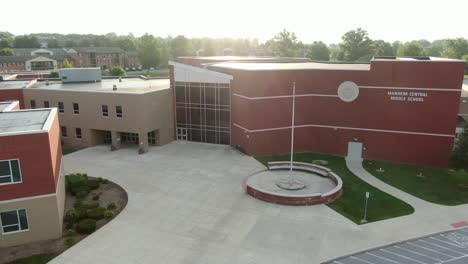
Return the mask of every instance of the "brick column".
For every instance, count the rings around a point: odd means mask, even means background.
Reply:
[[[117,150],[121,148],[121,143],[120,132],[115,131],[111,131],[111,141],[112,139],[111,148],[112,151]]]

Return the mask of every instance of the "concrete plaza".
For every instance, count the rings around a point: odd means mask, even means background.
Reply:
[[[270,204],[254,199],[244,193],[243,184],[247,176],[265,168],[252,157],[241,154],[228,146],[177,141],[161,147],[152,147],[145,155],[136,155],[134,149],[123,149],[111,152],[107,146],[89,148],[64,157],[64,173],[80,172],[87,173],[91,176],[107,178],[119,184],[129,193],[129,203],[123,212],[107,225],[66,251],[51,262],[55,264],[96,263],[204,263],[230,263],[317,263],[362,250],[453,228],[452,223],[468,220],[468,206],[447,207],[443,206],[431,206],[431,210],[424,210],[420,213],[359,226],[324,205],[301,207],[295,207]]]

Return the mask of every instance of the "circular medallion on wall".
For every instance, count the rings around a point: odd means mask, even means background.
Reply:
[[[353,82],[349,81],[345,81],[339,85],[337,93],[338,93],[338,96],[342,101],[347,102],[351,102],[355,100],[358,97],[359,93],[359,88],[357,84]]]

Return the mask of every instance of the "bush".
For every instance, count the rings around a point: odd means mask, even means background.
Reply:
[[[79,216],[78,212],[74,209],[71,209],[67,211],[64,218],[66,222],[72,224],[76,222],[79,218]]]
[[[49,78],[59,78],[59,73],[57,71],[54,71],[50,72],[50,73],[48,77]]]
[[[104,213],[104,217],[107,218],[111,218],[115,217],[115,213],[114,212],[110,210],[106,210]]]
[[[76,235],[76,232],[72,229],[68,229],[66,233],[67,238],[68,237],[72,237]]]
[[[93,233],[96,229],[96,220],[90,219],[85,219],[78,222],[78,224],[76,226],[76,231],[81,234],[89,234]]]
[[[87,185],[89,189],[93,190],[98,189],[100,185],[100,181],[96,179],[90,179],[87,181]]]
[[[69,174],[71,175],[66,175],[66,185],[67,191],[68,191],[73,195],[75,195],[79,197],[84,197],[89,193],[88,180],[88,176],[85,174]]]
[[[107,210],[115,210],[117,208],[116,204],[112,202],[113,203],[109,203],[107,206]]]
[[[86,208],[82,206],[83,207],[79,207],[75,208],[75,210],[77,214],[77,219],[78,221],[83,219],[86,218],[87,218],[87,212],[88,208],[87,210]]]
[[[104,213],[106,210],[105,208],[100,207],[92,209],[91,209],[86,212],[88,218],[96,220],[99,220],[104,218]]]
[[[75,239],[73,237],[69,237],[65,240],[65,244],[69,247],[73,246],[75,243]]]
[[[110,76],[126,76],[126,73],[124,69],[120,66],[114,66],[110,71]]]

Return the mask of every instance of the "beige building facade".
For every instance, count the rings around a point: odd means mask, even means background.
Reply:
[[[121,78],[123,79],[105,79],[99,82],[83,83],[48,83],[40,82],[23,91],[26,108],[57,107],[61,131],[61,138],[64,146],[76,149],[102,144],[109,144],[113,150],[129,145],[138,146],[138,153],[145,153],[150,145],[163,145],[174,140],[174,129],[172,95],[168,79]]]

